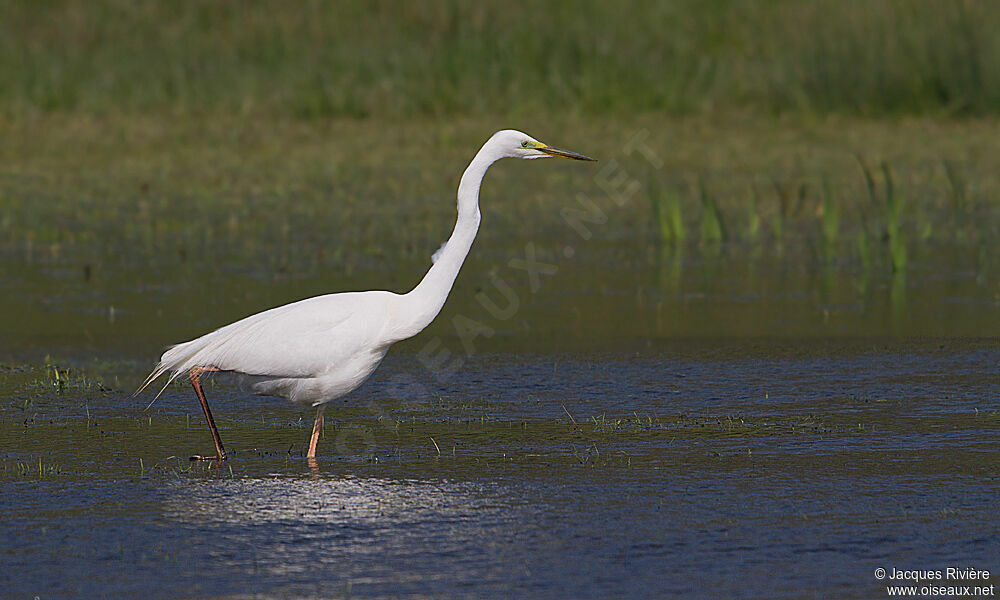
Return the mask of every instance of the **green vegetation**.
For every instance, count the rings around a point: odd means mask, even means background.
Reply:
[[[134,112],[271,114],[301,117],[393,117],[556,113],[623,114],[646,112],[675,115],[749,109],[761,114],[834,112],[865,115],[915,113],[990,115],[1000,110],[1000,4],[985,1],[821,0],[813,2],[736,0],[659,2],[554,0],[515,6],[498,0],[471,3],[449,0],[405,4],[371,1],[286,3],[271,1],[124,2],[119,0],[32,2],[0,1],[0,110],[17,116],[37,111]]]
[[[653,185],[649,192],[656,231],[661,241],[679,246],[683,244],[686,234],[682,212],[682,205],[679,193],[675,189],[661,187],[654,178]]]
[[[709,192],[705,182],[702,178],[698,178],[698,193],[702,210],[701,229],[701,234],[700,239],[703,244],[717,244],[727,240],[727,235],[721,211],[714,197]]]
[[[834,197],[829,180],[824,177],[822,184],[822,203],[819,209],[821,222],[820,224],[824,253],[827,263],[831,260],[835,250],[839,235],[840,223],[840,209],[838,204]]]

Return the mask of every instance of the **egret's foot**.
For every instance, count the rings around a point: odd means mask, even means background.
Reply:
[[[209,456],[195,455],[191,456],[189,460],[194,461],[226,461],[227,458],[224,452],[221,456]]]

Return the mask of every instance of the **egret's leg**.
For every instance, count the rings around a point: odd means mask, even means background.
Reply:
[[[199,455],[192,456],[191,460],[226,460],[226,454],[224,449],[200,382],[200,376],[205,372],[220,370],[213,367],[193,367],[189,372],[189,378],[200,401],[213,437],[217,451],[217,455],[213,457],[206,457]]]
[[[322,404],[318,406],[311,437],[308,451],[307,458],[314,459],[316,456],[316,451],[320,434],[322,429],[324,420],[323,415],[325,404]]]

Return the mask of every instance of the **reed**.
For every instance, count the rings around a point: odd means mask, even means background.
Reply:
[[[905,272],[908,260],[907,242],[901,226],[904,204],[904,199],[896,190],[891,170],[887,162],[883,161],[881,165],[884,180],[885,194],[884,206],[886,218],[886,238],[888,245],[893,273],[900,273]]]
[[[698,193],[702,209],[701,230],[701,243],[706,244],[718,244],[727,241],[728,237],[724,220],[717,201],[711,194],[703,178],[699,176],[698,183]]]
[[[683,215],[681,198],[676,189],[657,185],[650,190],[650,198],[654,222],[659,241],[664,244],[682,245],[686,236]]]

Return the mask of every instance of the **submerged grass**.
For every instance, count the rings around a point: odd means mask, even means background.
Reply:
[[[788,434],[803,437],[872,433],[874,426],[858,428],[857,423],[829,426],[812,417],[771,417],[756,420],[746,416],[595,416],[576,425],[564,419],[501,420],[458,416],[463,411],[453,406],[414,416],[371,420],[364,410],[338,408],[336,421],[326,426],[320,445],[323,463],[432,465],[439,461],[479,468],[490,463],[560,469],[571,466],[612,467],[656,466],[660,459],[654,455],[663,448],[705,444],[719,452],[782,441]],[[201,417],[196,420],[176,414],[126,414],[105,404],[96,415],[80,416],[73,406],[47,399],[41,413],[27,421],[20,411],[6,407],[0,409],[0,439],[8,442],[0,464],[0,477],[8,479],[50,479],[90,480],[94,477],[192,476],[212,472],[215,465],[188,461],[187,456],[198,453],[210,440]],[[297,418],[297,412],[282,407],[258,416],[231,418],[218,414],[216,420],[225,440],[230,459],[216,475],[231,476],[261,469],[306,470],[309,466],[304,456],[310,423]]]
[[[457,403],[414,405],[412,401],[380,399],[385,414],[373,419],[368,408],[337,407],[336,419],[329,419],[321,438],[319,466],[303,458],[311,423],[285,404],[241,406],[239,412],[216,409],[216,419],[232,459],[222,466],[186,459],[212,443],[195,403],[184,410],[142,412],[104,401],[96,411],[84,413],[63,395],[51,391],[40,395],[28,419],[24,410],[7,404],[0,407],[0,438],[6,449],[0,459],[0,479],[93,481],[105,478],[120,480],[152,478],[241,477],[262,473],[309,474],[325,469],[392,468],[403,465],[409,473],[469,469],[473,472],[500,467],[553,470],[577,467],[672,469],[688,461],[749,459],[816,452],[816,447],[868,447],[856,439],[861,435],[875,444],[921,433],[936,435],[945,430],[989,432],[1000,427],[1000,415],[995,410],[950,414],[900,416],[901,399],[828,398],[808,414],[739,413],[707,414],[601,414],[579,419],[561,418],[508,419],[482,416]]]

